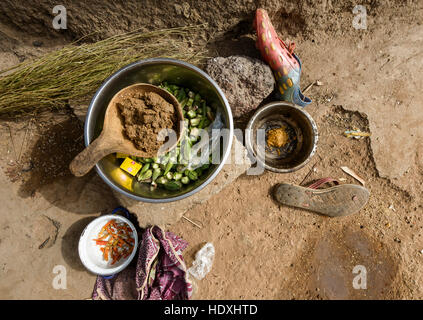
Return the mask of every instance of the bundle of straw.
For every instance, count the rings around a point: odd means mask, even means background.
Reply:
[[[95,43],[76,45],[72,44],[61,49],[50,53],[36,60],[23,63],[11,69],[0,72],[0,114],[18,114],[28,111],[36,111],[47,108],[63,108],[71,101],[85,100],[92,95],[104,80],[123,66],[138,60],[153,57],[166,57],[183,60],[197,64],[204,58],[202,48],[193,44],[198,33],[204,26],[198,25],[185,27],[166,29],[144,33],[137,31],[111,37]]]

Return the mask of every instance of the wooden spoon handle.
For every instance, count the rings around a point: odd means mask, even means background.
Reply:
[[[82,176],[86,174],[104,157],[111,153],[115,152],[115,147],[108,141],[107,145],[104,142],[103,136],[101,135],[96,139],[87,147],[73,159],[69,166],[70,170],[74,175],[78,177]]]

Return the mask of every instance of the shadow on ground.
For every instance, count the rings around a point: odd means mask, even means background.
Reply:
[[[30,164],[25,181],[21,186],[19,190],[19,195],[24,198],[32,197],[35,193],[39,193],[48,201],[53,205],[63,210],[75,213],[86,214],[101,212],[113,209],[118,204],[110,189],[93,170],[84,177],[77,178],[72,175],[69,169],[69,165],[73,158],[84,148],[83,141],[83,130],[82,125],[75,117],[72,117],[62,122],[40,129],[40,136],[33,146],[31,151],[26,156],[25,161]]]
[[[97,217],[86,217],[79,220],[72,224],[65,233],[62,239],[62,248],[61,246],[62,255],[67,264],[73,269],[81,271],[86,270],[79,257],[78,248],[79,239],[82,232],[88,224]]]

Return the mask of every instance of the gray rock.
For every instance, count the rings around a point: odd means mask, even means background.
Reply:
[[[231,56],[227,58],[219,57],[211,59],[207,62],[206,71],[218,84],[224,92],[232,110],[234,118],[238,118],[254,109],[268,96],[273,92],[275,83],[272,71],[269,66],[260,60],[244,56]]]

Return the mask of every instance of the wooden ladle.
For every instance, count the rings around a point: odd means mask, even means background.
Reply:
[[[182,110],[180,105],[176,98],[169,92],[156,86],[148,84],[141,83],[132,85],[121,90],[112,98],[108,106],[105,114],[103,128],[99,137],[95,139],[92,143],[74,158],[70,165],[70,171],[76,176],[82,176],[89,172],[95,165],[99,161],[104,157],[115,152],[141,157],[149,158],[161,155],[173,149],[179,142],[183,134],[184,126]],[[117,105],[117,101],[129,92],[144,93],[149,92],[153,92],[159,95],[174,106],[177,120],[177,140],[169,145],[166,149],[160,150],[160,154],[150,154],[136,148],[134,144],[124,133],[120,112]],[[145,139],[154,139],[157,137],[145,137]]]

